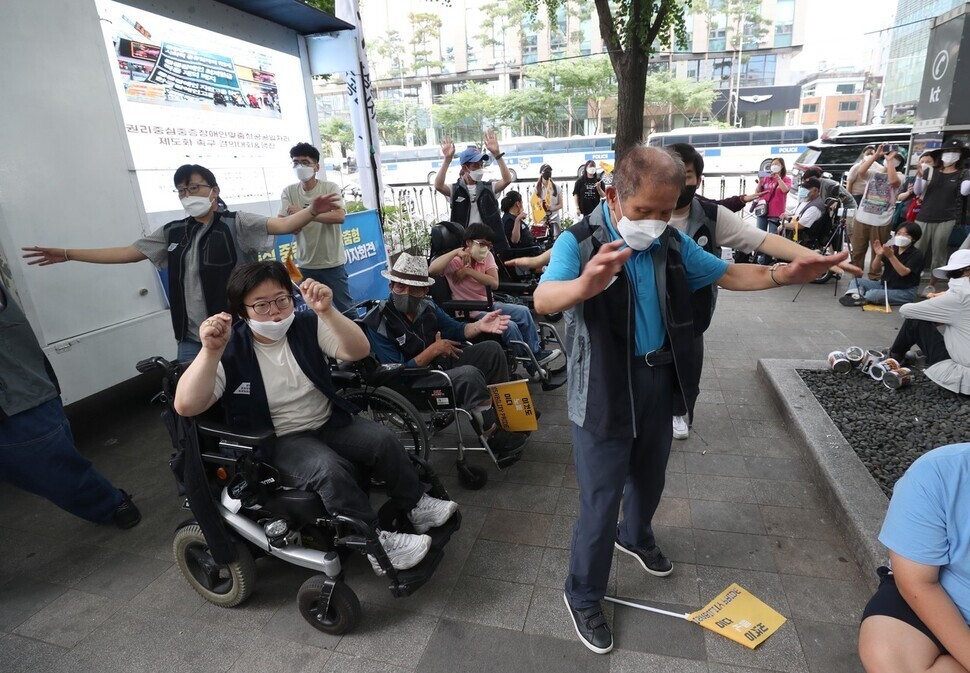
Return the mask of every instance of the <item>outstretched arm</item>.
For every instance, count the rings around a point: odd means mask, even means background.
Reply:
[[[118,264],[135,262],[147,259],[146,255],[133,246],[87,249],[71,249],[33,246],[21,249],[26,253],[22,256],[28,260],[28,265],[35,265],[44,266],[71,261],[76,261],[103,264]]]

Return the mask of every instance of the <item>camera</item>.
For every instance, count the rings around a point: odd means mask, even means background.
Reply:
[[[883,152],[887,154],[898,151],[898,146],[894,144],[883,144],[882,148]]]

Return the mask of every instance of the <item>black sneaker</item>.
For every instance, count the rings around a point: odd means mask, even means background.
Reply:
[[[854,293],[848,293],[839,298],[839,302],[841,305],[849,307],[856,307],[865,305],[866,300],[858,294]]]
[[[597,606],[581,610],[574,609],[570,604],[568,598],[564,592],[564,601],[571,617],[574,628],[581,642],[590,650],[598,654],[608,654],[613,648],[613,639],[611,631],[601,607]]]
[[[128,529],[133,527],[139,523],[141,519],[140,512],[133,502],[131,496],[122,489],[123,501],[116,509],[113,516],[114,522],[117,527],[121,529]]]
[[[503,429],[499,428],[487,440],[492,453],[498,456],[512,453],[521,449],[528,439],[530,433],[522,432],[510,432]]]
[[[651,574],[658,577],[666,577],[672,573],[673,567],[670,561],[656,545],[649,549],[642,551],[629,548],[621,544],[618,535],[615,542],[615,548],[635,558],[646,571]]]

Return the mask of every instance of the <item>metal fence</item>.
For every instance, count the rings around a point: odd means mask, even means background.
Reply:
[[[389,255],[393,257],[403,251],[418,255],[427,255],[430,250],[430,232],[433,224],[450,219],[450,208],[448,199],[436,191],[433,186],[418,185],[386,188],[384,196],[384,236]],[[713,199],[721,199],[754,191],[757,186],[757,178],[738,176],[705,176],[699,193]],[[574,180],[556,181],[561,191],[561,201],[564,205],[563,219],[567,225],[575,216],[574,199],[572,195]],[[537,183],[530,181],[519,181],[508,187],[520,191],[527,209]]]

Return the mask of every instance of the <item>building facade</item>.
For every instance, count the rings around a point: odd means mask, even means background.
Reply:
[[[605,50],[593,3],[569,3],[550,18],[542,7],[535,20],[525,13],[523,0],[454,0],[449,4],[425,0],[360,0],[360,6],[371,69],[379,100],[394,100],[413,112],[414,140],[419,144],[436,142],[433,107],[445,95],[460,90],[472,83],[484,86],[489,93],[498,95],[529,86],[527,66],[604,54]],[[707,11],[686,17],[687,41],[651,54],[650,72],[669,71],[678,79],[715,83],[717,96],[711,110],[696,110],[693,116],[668,114],[665,110],[646,110],[645,132],[717,120],[741,126],[791,124],[797,120],[800,89],[792,83],[791,62],[804,43],[804,17],[808,9],[807,0],[762,0],[758,13],[747,17],[732,8],[741,4],[733,0],[709,0]],[[602,132],[613,132],[612,104],[606,103],[597,124],[554,123],[511,130],[517,135],[559,135],[590,133],[597,125]],[[319,113],[325,118],[330,110],[339,115],[341,87],[324,84],[317,87]]]
[[[867,77],[865,73],[854,72],[836,73],[813,74],[799,82],[801,97],[798,118],[798,123],[816,125],[824,129],[839,127],[863,125],[870,119],[871,105],[871,91],[866,89]]]

